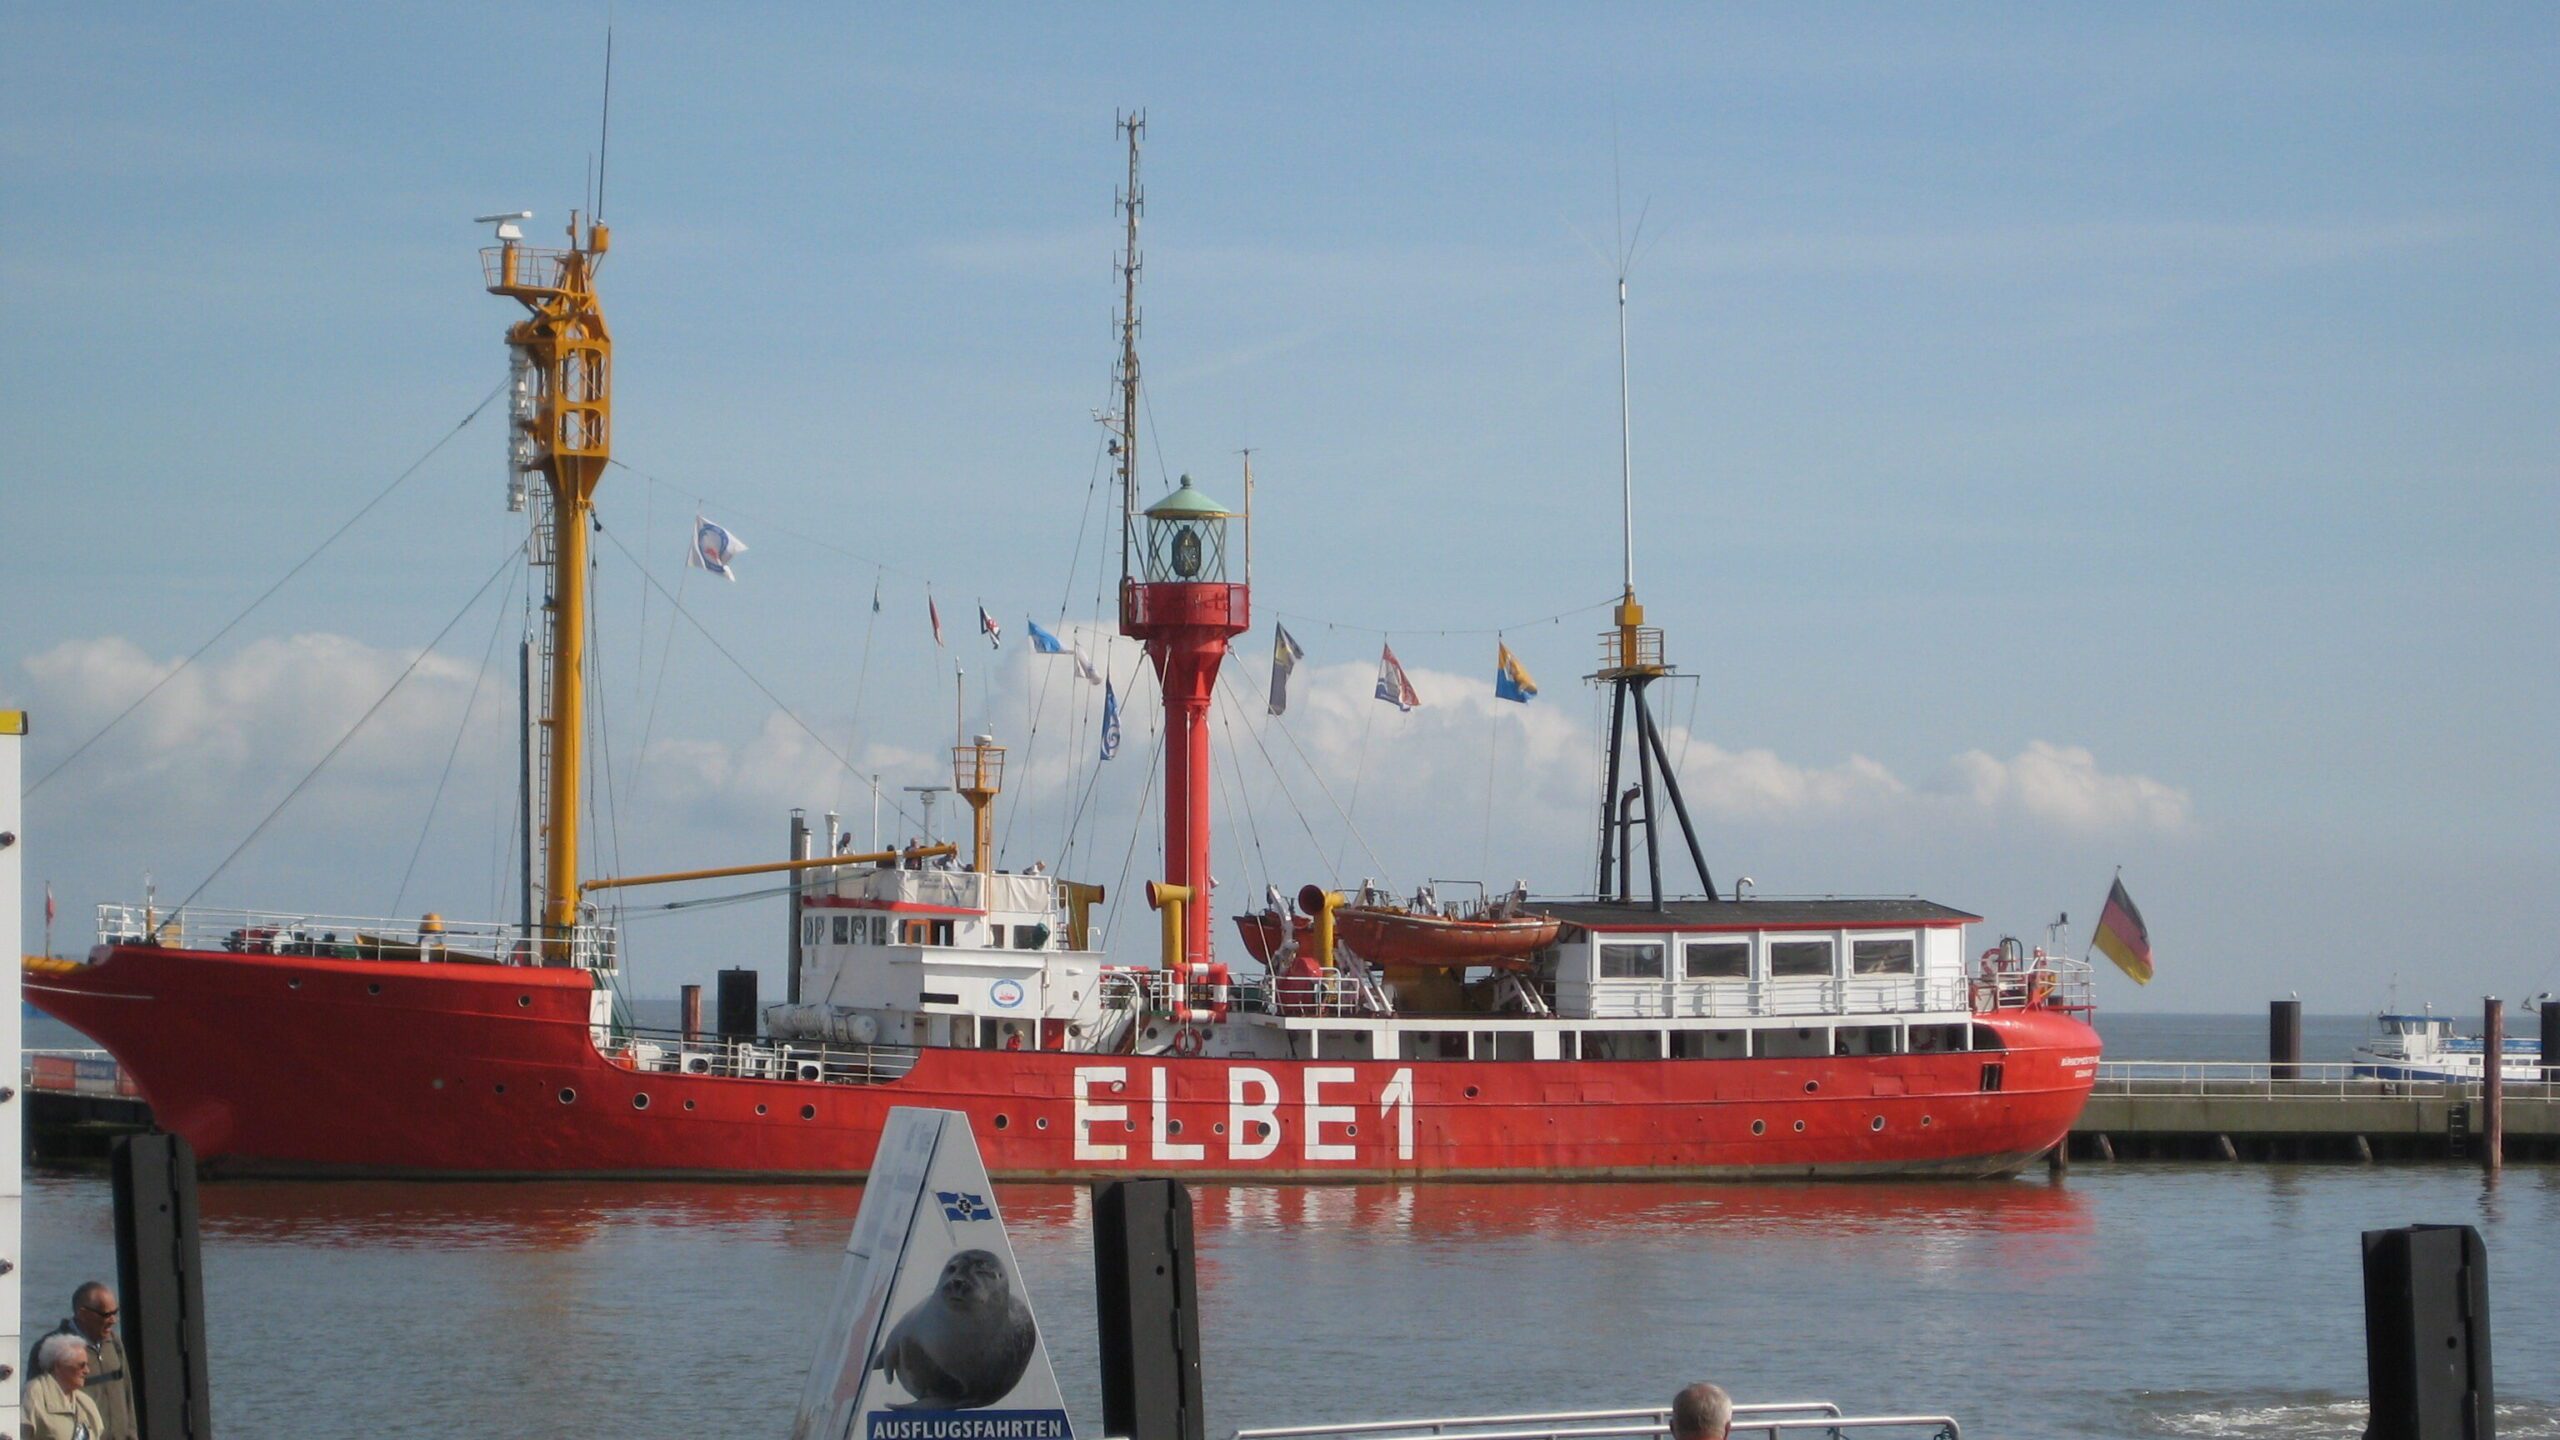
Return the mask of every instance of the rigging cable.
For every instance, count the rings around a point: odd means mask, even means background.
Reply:
[[[772,690],[688,610],[675,601],[674,596],[620,540],[618,536],[599,521],[596,528],[631,562],[648,584],[657,590],[673,610],[689,624],[760,693],[839,765],[850,771],[856,768]],[[902,818],[914,820],[902,803],[891,801]]]
[[[1328,861],[1325,847],[1315,834],[1306,812],[1297,802],[1259,731],[1248,724],[1247,733],[1255,738],[1257,747],[1271,771],[1280,794],[1288,801],[1300,820],[1318,864],[1328,865],[1328,876],[1334,883],[1333,888],[1339,888],[1340,868]],[[1316,781],[1319,788],[1357,839],[1358,833],[1313,766],[1281,718],[1275,716],[1266,718],[1265,728],[1278,728]],[[1222,673],[1220,683],[1230,685],[1237,683]],[[1365,839],[1360,839],[1364,851],[1369,850]],[[1372,862],[1378,861],[1374,851],[1369,851]]]
[[[454,628],[511,567],[519,551],[511,546],[507,555],[473,593],[469,599],[404,668],[394,681],[217,866],[175,908],[182,910],[194,902],[268,827],[370,721]]]
[[[513,590],[516,578],[511,574],[506,590],[502,590],[490,636],[484,648],[484,658],[472,686],[418,836],[387,914],[395,916],[401,914],[406,891],[429,836],[476,707],[476,702],[494,655],[495,644],[507,621],[507,601]]]
[[[173,668],[25,789],[29,796],[39,790],[148,701],[285,586],[384,501],[476,419],[507,387],[502,380],[447,432],[323,540]]]
[[[1097,444],[1093,469],[1058,607],[1056,623],[1063,629],[1068,605],[1071,601],[1081,562],[1081,557],[1102,475],[1103,449]],[[1027,775],[1036,760],[1038,742],[1051,682],[1055,672],[1055,666],[1043,666],[1040,682],[1032,708],[1020,771]],[[1006,812],[1004,831],[997,848],[999,866],[1008,854],[1016,816],[1023,807],[1017,805]],[[1026,630],[1023,640],[1028,644],[1030,638]]]

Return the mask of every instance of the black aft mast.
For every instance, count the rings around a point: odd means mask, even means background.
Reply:
[[[1597,899],[1627,902],[1634,900],[1633,851],[1636,828],[1642,826],[1651,907],[1662,909],[1664,898],[1657,796],[1667,798],[1707,898],[1718,896],[1646,692],[1652,682],[1677,673],[1664,662],[1662,630],[1646,625],[1634,584],[1631,428],[1628,371],[1626,263],[1622,254],[1617,277],[1621,395],[1622,595],[1615,611],[1613,628],[1602,634],[1602,667],[1590,679],[1610,689],[1608,742],[1600,808]],[[1630,720],[1635,732],[1636,781],[1622,790]]]

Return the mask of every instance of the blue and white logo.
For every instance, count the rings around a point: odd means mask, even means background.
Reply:
[[[966,1192],[936,1191],[935,1198],[942,1207],[946,1219],[955,1221],[990,1220],[994,1218],[993,1212],[980,1194]]]
[[[1018,981],[1008,979],[995,982],[990,988],[989,995],[991,1003],[998,1007],[1009,1009],[1019,1007],[1025,998],[1024,989]]]

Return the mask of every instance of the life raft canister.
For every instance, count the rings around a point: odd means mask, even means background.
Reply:
[[[1185,966],[1187,1008],[1181,1018],[1195,1022],[1222,1023],[1229,1014],[1231,976],[1227,966],[1219,962],[1191,962]]]

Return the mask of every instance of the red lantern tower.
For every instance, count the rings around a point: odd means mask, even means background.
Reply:
[[[1188,964],[1208,961],[1211,920],[1209,707],[1229,639],[1250,627],[1249,584],[1228,581],[1227,522],[1237,516],[1194,487],[1187,474],[1172,493],[1144,512],[1144,533],[1137,572],[1124,577],[1121,593],[1121,632],[1142,641],[1157,673],[1165,707],[1165,866],[1167,883],[1188,889],[1181,959]]]

